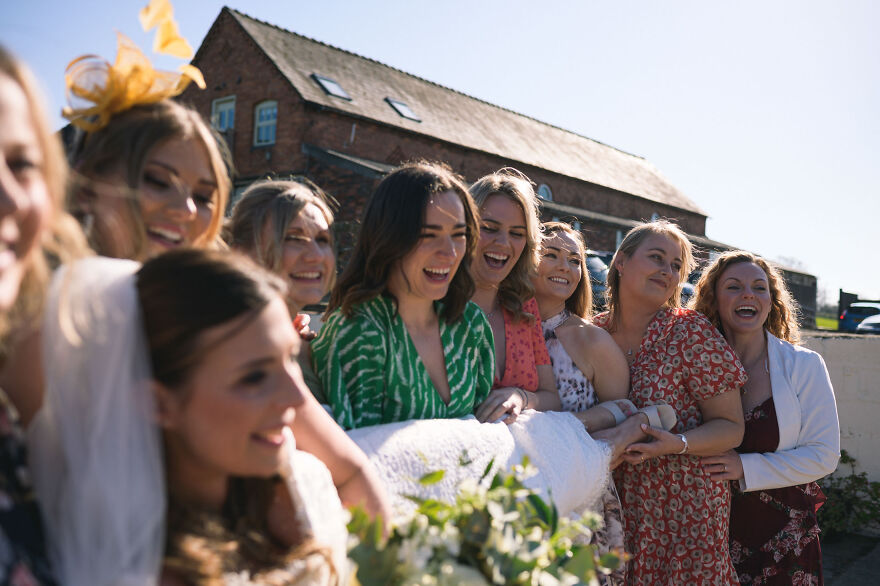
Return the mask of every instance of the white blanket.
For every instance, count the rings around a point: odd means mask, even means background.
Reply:
[[[481,424],[475,418],[423,420],[379,425],[350,431],[349,435],[366,453],[390,491],[395,515],[405,515],[416,506],[405,496],[428,497],[453,502],[459,485],[466,478],[477,480],[494,457],[494,471],[486,477],[488,482],[500,467],[509,471],[527,455],[538,473],[526,481],[526,485],[539,491],[545,498],[550,495],[561,515],[580,514],[586,510],[594,510],[609,478],[610,450],[604,442],[594,441],[586,432],[582,424],[571,413],[526,411],[510,426],[503,423]],[[445,476],[439,483],[425,486],[417,482],[422,476],[436,470],[445,470]]]

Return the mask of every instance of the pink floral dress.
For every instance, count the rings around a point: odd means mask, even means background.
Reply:
[[[739,584],[728,549],[728,526],[730,506],[730,491],[727,481],[713,481],[701,466],[699,457],[688,455],[670,455],[651,459],[639,465],[622,464],[615,472],[615,479],[623,504],[627,550],[633,555],[629,576],[630,583],[648,586],[675,584]],[[650,324],[630,367],[631,383],[630,398],[638,408],[663,401],[675,408],[678,421],[672,433],[681,433],[695,428],[703,423],[699,402],[727,392],[738,391],[748,378],[731,348],[717,330],[705,317],[691,310],[679,308],[664,308],[657,312]],[[608,330],[608,313],[596,317],[595,324]]]
[[[505,366],[503,375],[499,380],[496,376],[492,388],[517,387],[532,392],[538,391],[538,379],[537,366],[550,365],[551,362],[544,339],[542,327],[536,300],[532,298],[523,305],[524,312],[534,315],[535,320],[531,323],[524,321],[515,322],[512,314],[505,309],[502,310],[503,314],[505,335]]]

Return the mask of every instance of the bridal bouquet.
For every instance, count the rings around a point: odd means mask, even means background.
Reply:
[[[487,466],[480,481],[467,481],[461,485],[456,501],[451,504],[431,499],[412,498],[418,505],[412,516],[395,526],[385,538],[380,523],[372,520],[363,511],[355,510],[349,525],[350,539],[349,558],[357,565],[356,582],[363,586],[460,585],[510,584],[517,585],[566,585],[595,583],[598,574],[612,572],[623,560],[616,554],[599,555],[595,546],[588,544],[593,531],[599,526],[600,518],[591,512],[578,520],[560,518],[554,505],[545,501],[534,491],[524,486],[523,481],[533,473],[532,466],[525,460],[510,473],[500,471],[488,484],[484,483],[493,467],[492,462]],[[426,474],[419,481],[426,485],[439,482],[445,474],[442,470]]]

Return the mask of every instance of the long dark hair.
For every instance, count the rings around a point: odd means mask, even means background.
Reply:
[[[202,333],[209,328],[258,313],[275,299],[284,297],[286,282],[237,253],[182,248],[160,255],[146,262],[137,274],[137,285],[154,378],[173,392],[178,392],[215,342],[208,346],[202,343]],[[248,570],[261,583],[288,584],[297,578],[286,571],[291,561],[314,555],[323,556],[333,570],[328,551],[308,538],[291,547],[274,538],[268,525],[269,508],[282,480],[277,476],[270,478],[230,478],[226,501],[220,514],[178,503],[169,491],[165,567],[188,583],[222,584],[223,574]]]
[[[393,297],[387,287],[393,268],[418,245],[427,205],[434,194],[452,190],[463,204],[467,236],[466,252],[449,286],[441,316],[447,323],[457,321],[474,291],[474,284],[469,268],[478,239],[477,212],[472,199],[460,178],[445,164],[420,161],[405,164],[385,177],[374,192],[366,209],[357,243],[352,257],[332,293],[327,313],[339,308],[347,316],[351,315],[354,306],[384,294]]]

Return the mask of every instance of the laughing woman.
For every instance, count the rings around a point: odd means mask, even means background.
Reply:
[[[819,354],[797,345],[799,336],[794,303],[778,270],[762,258],[741,250],[723,253],[705,271],[696,288],[694,307],[706,315],[724,334],[743,363],[749,378],[741,398],[745,417],[745,434],[741,446],[717,456],[703,458],[704,467],[718,480],[731,482],[734,488],[731,507],[730,551],[741,584],[823,584],[822,561],[816,512],[825,499],[815,481],[833,472],[839,459],[840,437],[835,398],[825,363]]]
[[[489,327],[480,309],[468,301],[474,289],[468,266],[476,244],[477,221],[474,205],[462,182],[448,169],[436,163],[409,163],[389,174],[379,185],[367,207],[353,257],[332,294],[324,326],[312,344],[314,367],[322,383],[335,419],[345,429],[416,419],[449,418],[470,415],[489,393],[494,371],[493,347]]]
[[[536,196],[529,179],[514,169],[503,169],[478,180],[470,190],[480,211],[480,237],[471,268],[476,287],[472,300],[484,311],[490,325],[495,344],[495,359],[496,369],[492,393],[476,414],[481,421],[494,421],[503,417],[510,424],[523,409],[559,410],[560,403],[534,297],[534,287],[530,279],[536,272],[541,237]]]

